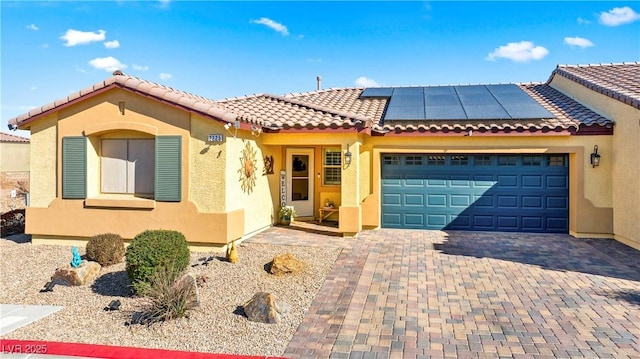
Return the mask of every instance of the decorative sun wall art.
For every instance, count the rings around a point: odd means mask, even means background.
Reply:
[[[250,142],[246,142],[245,148],[243,149],[242,154],[240,158],[240,163],[241,165],[238,171],[239,177],[240,177],[241,187],[244,192],[250,193],[252,192],[256,182],[256,168],[257,164],[256,155],[256,150],[251,146]]]

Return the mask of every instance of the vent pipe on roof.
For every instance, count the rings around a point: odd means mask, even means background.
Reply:
[[[321,76],[317,76],[317,90],[319,91],[321,88],[321,83],[322,79]]]

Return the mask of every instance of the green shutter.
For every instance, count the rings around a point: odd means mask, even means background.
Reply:
[[[155,174],[155,200],[159,201],[176,202],[181,201],[181,136],[158,136],[155,141],[156,145]]]
[[[85,137],[80,136],[78,137],[64,137],[62,140],[62,198],[67,199],[82,199],[86,198],[86,143],[87,141]]]

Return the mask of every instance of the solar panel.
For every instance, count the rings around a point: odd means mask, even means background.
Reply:
[[[424,92],[424,87],[397,87],[399,88],[394,88],[393,96],[405,96],[407,95],[422,96]]]
[[[552,114],[515,84],[501,84],[497,85],[470,85],[448,86],[411,87],[367,88],[360,97],[390,97],[384,120],[477,120],[494,119],[498,120],[511,119],[529,119],[554,118]]]
[[[385,120],[425,120],[425,113],[424,115],[425,107],[399,107],[388,107],[385,116]]]
[[[521,119],[532,118],[554,118],[553,114],[543,107],[516,85],[512,84],[507,84],[503,85],[486,85],[487,89],[492,93],[497,100],[509,114],[511,118]]]
[[[383,97],[391,97],[393,93],[394,89],[395,88],[365,88],[363,92],[361,93],[360,97],[362,98]]]
[[[391,98],[389,102],[389,107],[396,106],[404,106],[421,107],[425,107],[425,100],[423,94],[417,95],[398,95],[394,94]]]
[[[467,116],[461,106],[427,106],[425,109],[425,120],[466,120]]]

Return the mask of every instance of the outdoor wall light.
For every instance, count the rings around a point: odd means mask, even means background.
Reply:
[[[347,150],[345,154],[344,155],[345,165],[348,166],[351,164],[352,158],[352,154],[349,150],[349,145],[347,145]]]
[[[251,126],[251,134],[256,137],[259,137],[261,135],[262,131],[262,129],[256,126]]]
[[[594,147],[594,151],[590,156],[590,162],[593,168],[594,168],[600,164],[600,157],[601,157],[598,153],[598,147],[596,144]]]
[[[236,120],[234,124],[228,123],[225,124],[224,127],[234,138],[235,139],[236,137],[238,128],[240,128],[240,121]],[[233,132],[229,129],[233,126],[235,130],[234,132]]]

